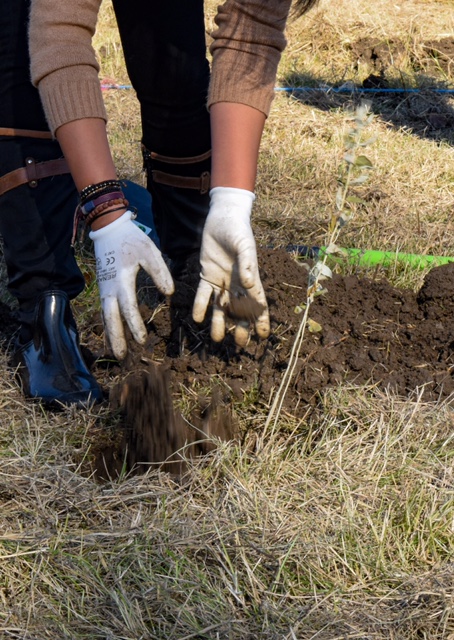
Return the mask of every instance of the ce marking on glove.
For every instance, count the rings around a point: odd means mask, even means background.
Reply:
[[[116,260],[115,255],[115,251],[109,251],[104,254],[103,259],[104,257],[104,263],[103,267],[106,268],[106,267],[110,267],[115,264]]]

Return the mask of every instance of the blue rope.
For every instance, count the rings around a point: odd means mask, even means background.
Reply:
[[[419,93],[424,91],[443,94],[454,94],[454,89],[431,89],[409,88],[368,88],[358,87],[353,87],[275,87],[275,91],[282,92],[317,92],[322,91],[328,93],[408,93]]]
[[[297,92],[314,92],[337,93],[412,93],[429,92],[443,94],[454,94],[454,89],[440,89],[400,88],[378,88],[348,87],[325,87],[276,87],[273,89],[277,92],[286,92],[290,93]],[[133,89],[132,85],[120,84],[102,84],[101,87],[103,90],[122,89]]]
[[[128,85],[122,84],[124,85],[116,84],[101,84],[101,89],[105,90],[120,89],[133,89],[132,85]]]

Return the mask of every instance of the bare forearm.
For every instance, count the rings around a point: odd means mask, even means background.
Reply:
[[[211,120],[212,148],[212,187],[234,187],[254,191],[257,171],[258,156],[261,138],[265,121],[265,114],[252,107],[237,103],[220,102],[212,105],[210,112]]]
[[[76,120],[63,125],[57,129],[56,136],[68,163],[76,186],[79,191],[90,184],[98,183],[103,181],[117,178],[116,172],[108,144],[106,132],[106,126],[104,120],[97,118],[85,118],[80,120]]]
[[[63,125],[57,129],[56,135],[68,164],[77,189],[80,191],[89,185],[117,179],[117,175],[108,143],[105,121],[100,118],[85,118],[80,120],[76,120]],[[110,214],[104,215],[92,223],[91,227],[94,231],[104,226],[121,216],[125,209],[121,208]],[[112,208],[118,209],[118,205],[113,205]]]

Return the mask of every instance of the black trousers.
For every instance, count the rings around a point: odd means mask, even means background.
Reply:
[[[128,72],[140,104],[142,124],[142,142],[149,151],[171,158],[192,158],[206,154],[211,148],[210,121],[206,105],[210,73],[209,64],[206,57],[206,47],[203,0],[113,0]],[[175,262],[184,261],[186,256],[199,249],[205,220],[209,209],[209,195],[195,189],[181,188],[160,183],[154,177],[156,171],[183,177],[196,178],[211,171],[211,158],[182,164],[171,160],[163,161],[146,155],[144,165],[147,172],[147,187],[152,196],[154,217],[162,251]]]
[[[210,135],[209,116],[206,106],[209,77],[209,66],[206,56],[206,48],[203,0],[112,0],[120,32],[128,73],[140,103],[144,144],[148,149],[163,155],[181,157],[197,156],[210,149]]]
[[[38,296],[46,290],[57,289],[65,291],[71,299],[77,296],[84,288],[84,278],[78,267],[70,244],[74,211],[77,203],[77,192],[71,176],[67,175],[43,178],[35,188],[25,185],[17,187],[0,196],[0,234],[3,239],[9,291],[18,300],[20,321],[27,322]],[[30,82],[27,32],[29,0],[2,0],[2,10],[0,14],[0,127],[49,131],[37,91]],[[56,141],[24,137],[0,136],[0,176],[24,166],[27,156],[39,162],[62,157],[61,149]]]

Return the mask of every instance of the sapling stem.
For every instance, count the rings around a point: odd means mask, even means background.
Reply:
[[[341,230],[353,216],[355,205],[363,202],[357,195],[349,196],[349,192],[352,186],[364,184],[373,165],[367,157],[361,153],[362,149],[373,142],[373,138],[363,141],[364,130],[374,117],[370,112],[370,103],[365,101],[356,110],[352,126],[345,137],[344,152],[338,175],[338,187],[335,203],[335,211],[332,215],[328,226],[326,248],[322,258],[316,262],[309,272],[307,285],[306,300],[303,306],[304,312],[296,334],[289,358],[288,366],[285,371],[266,420],[264,435],[270,425],[274,420],[272,433],[276,428],[287,392],[294,375],[309,318],[310,307],[315,297],[322,289],[320,282],[333,276],[326,263],[329,255],[343,252],[336,244]]]

